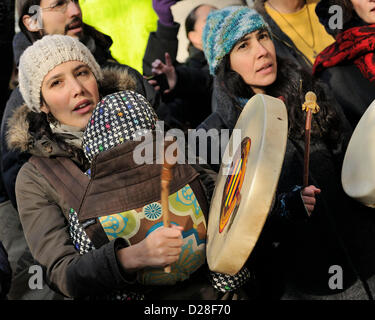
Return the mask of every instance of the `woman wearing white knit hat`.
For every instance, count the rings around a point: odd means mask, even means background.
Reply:
[[[20,90],[28,108],[37,113],[43,112],[48,115],[51,114],[62,124],[80,128],[84,128],[94,108],[99,100],[99,94],[97,82],[103,79],[102,71],[91,53],[83,44],[71,37],[56,35],[52,35],[43,38],[27,49],[20,59],[19,72],[19,82]]]
[[[83,153],[82,146],[83,131],[101,97],[113,92],[136,89],[136,83],[126,72],[114,69],[101,70],[89,50],[77,40],[69,36],[54,35],[43,37],[26,50],[20,59],[19,72],[20,90],[26,103],[17,109],[10,121],[7,139],[9,148],[41,157],[47,164],[49,159],[70,159],[72,164],[84,172],[89,168],[89,164]],[[33,256],[46,270],[48,281],[54,289],[69,297],[94,297],[112,294],[114,290],[122,290],[136,281],[136,270],[146,267],[159,267],[173,263],[178,259],[182,242],[180,228],[161,228],[160,232],[155,232],[137,245],[129,247],[124,239],[118,238],[95,250],[84,253],[74,245],[72,238],[72,230],[68,230],[71,208],[62,195],[38,169],[32,157],[21,169],[17,177],[16,190],[18,208],[25,236]],[[142,108],[153,111],[146,99],[137,99]],[[82,184],[71,188],[73,198],[82,191]],[[129,295],[119,295],[119,297],[129,299]]]

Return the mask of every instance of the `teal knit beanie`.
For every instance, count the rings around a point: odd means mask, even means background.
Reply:
[[[204,53],[209,65],[210,73],[214,75],[218,66],[225,55],[231,51],[233,47],[244,35],[263,28],[269,29],[268,26],[261,16],[256,11],[245,6],[230,6],[219,10],[211,11],[207,18],[202,37]]]

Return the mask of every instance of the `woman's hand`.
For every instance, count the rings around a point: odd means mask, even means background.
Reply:
[[[305,206],[310,216],[314,209],[316,202],[316,200],[315,195],[321,193],[321,190],[312,185],[308,186],[301,190],[302,199]]]
[[[164,267],[177,261],[182,250],[181,247],[183,243],[182,234],[183,227],[177,226],[172,226],[171,228],[161,227],[154,231],[147,237],[137,244],[117,251],[117,258],[125,270],[129,272],[141,269],[147,267]]]
[[[173,90],[177,82],[177,75],[171,59],[169,53],[165,52],[165,58],[166,64],[163,63],[160,59],[156,59],[152,64],[152,73],[158,75],[163,73],[166,75],[169,87],[169,89],[168,89],[163,92],[164,94],[168,93],[172,90]],[[155,80],[150,80],[148,81],[153,87],[154,85],[155,90],[159,90],[160,88]]]

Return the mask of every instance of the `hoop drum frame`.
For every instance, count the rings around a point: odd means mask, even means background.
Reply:
[[[236,143],[238,148],[233,151],[234,134],[231,137],[225,151],[216,184],[211,204],[208,222],[207,253],[207,259],[210,270],[233,275],[239,272],[249,257],[258,239],[272,205],[284,159],[288,130],[288,120],[286,108],[282,100],[261,94],[257,94],[251,98],[245,106],[236,124],[235,129],[241,129],[241,141]],[[229,150],[233,150],[232,158],[226,157]]]

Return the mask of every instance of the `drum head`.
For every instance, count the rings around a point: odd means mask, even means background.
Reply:
[[[362,116],[353,133],[347,148],[344,159],[341,178],[344,191],[351,197],[369,207],[375,207],[375,147],[374,143],[375,131],[375,100]]]
[[[234,131],[226,148],[225,154],[232,150],[232,156],[230,160],[224,156],[220,169],[211,203],[208,226],[207,259],[210,270],[233,275],[239,272],[250,255],[256,243],[271,208],[284,158],[287,139],[288,127],[287,111],[284,104],[281,100],[265,95],[257,94],[247,102],[236,124],[235,129],[239,129],[240,138],[235,138],[238,134]]]

